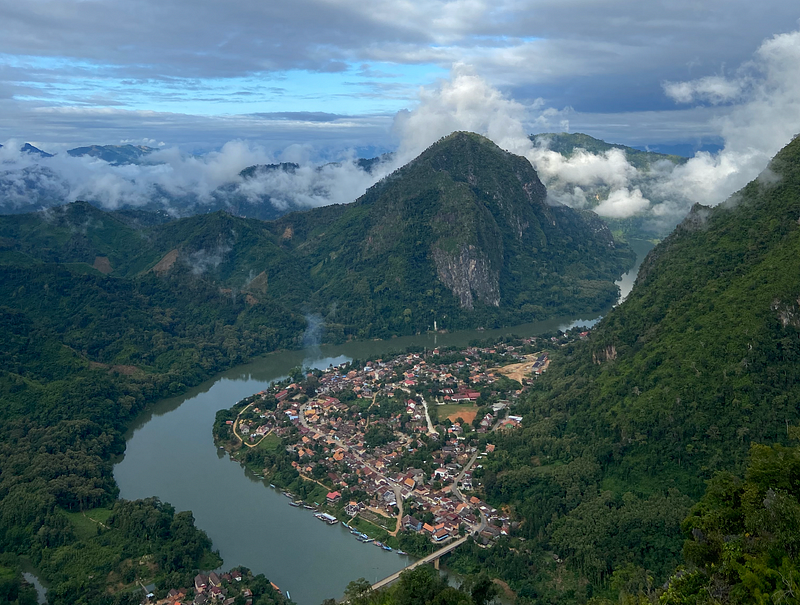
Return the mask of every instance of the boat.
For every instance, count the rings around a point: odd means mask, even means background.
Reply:
[[[384,546],[381,541],[375,540],[374,539],[373,543],[375,546],[382,547]]]
[[[308,504],[304,504],[304,508],[307,509],[311,510],[315,510],[315,506]]]
[[[300,505],[299,503],[294,501],[290,501],[289,504],[290,506],[295,507],[299,507]]]
[[[335,517],[327,513],[315,513],[315,517],[325,522],[330,525],[336,525],[339,521]]]
[[[342,524],[345,528],[350,529],[350,527],[346,522],[342,522]]]
[[[272,488],[273,488],[277,487],[272,483],[271,483],[268,485]]]
[[[290,594],[288,590],[286,592],[286,596],[288,600],[291,600]]]
[[[352,527],[350,527],[350,533],[355,535],[358,537],[362,536],[361,535],[360,531]]]
[[[382,549],[386,551],[391,552],[393,549],[390,547],[386,545],[382,545]]]
[[[282,491],[283,495],[289,498],[293,498],[294,496],[290,493],[287,491]]]
[[[396,550],[397,554],[402,555],[406,555],[409,553],[405,553],[407,552],[400,550]]]

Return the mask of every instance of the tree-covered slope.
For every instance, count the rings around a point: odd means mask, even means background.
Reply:
[[[315,221],[315,211],[284,217],[275,222],[276,234],[283,234],[283,245],[309,262],[314,304],[332,324],[362,324],[362,336],[431,329],[434,320],[447,328],[516,323],[562,314],[600,310],[617,296],[612,282],[634,259],[629,248],[616,244],[607,228],[596,216],[546,204],[544,188],[528,160],[503,151],[487,139],[470,133],[454,133],[430,147],[419,157],[369,189],[359,200]]]
[[[499,438],[498,454],[484,465],[485,488],[492,501],[509,504],[523,520],[521,535],[531,538],[525,549],[557,552],[575,573],[586,578],[595,589],[608,589],[610,577],[651,576],[660,583],[680,560],[680,521],[717,470],[742,472],[751,442],[771,443],[788,439],[788,427],[798,422],[800,395],[800,223],[800,138],[781,151],[762,176],[717,208],[696,207],[674,233],[650,253],[628,298],[598,325],[588,341],[566,349],[523,406],[524,428]],[[542,591],[546,583],[539,582],[528,589]]]
[[[633,166],[639,169],[649,169],[654,163],[665,160],[675,164],[680,164],[686,162],[687,158],[680,156],[640,150],[624,145],[610,143],[582,133],[544,133],[530,136],[533,143],[539,145],[544,145],[549,149],[570,158],[577,149],[582,149],[593,154],[601,154],[612,149],[618,149],[625,152],[626,157]]]

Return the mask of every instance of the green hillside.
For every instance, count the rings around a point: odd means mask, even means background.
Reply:
[[[523,548],[534,561],[557,552],[575,579],[568,594],[557,588],[550,573],[538,578],[499,567],[497,573],[528,593],[580,601],[596,591],[615,590],[627,581],[651,577],[649,587],[659,586],[681,560],[681,521],[705,489],[705,482],[721,471],[744,474],[751,442],[787,442],[791,426],[799,424],[800,376],[797,369],[800,358],[800,138],[780,152],[768,169],[780,178],[757,179],[722,205],[712,209],[697,206],[674,233],[648,255],[632,293],[595,328],[589,341],[565,350],[524,406],[524,430],[505,434],[484,472],[485,491],[496,504],[507,503],[523,521],[519,535],[528,539]]]
[[[535,145],[547,145],[547,148],[568,157],[572,156],[576,149],[582,149],[594,154],[601,154],[612,149],[618,149],[624,151],[629,163],[640,170],[647,170],[657,161],[666,160],[674,164],[681,164],[686,162],[687,158],[679,156],[639,150],[625,145],[608,143],[604,141],[582,133],[560,133],[544,133],[530,136]]]
[[[568,313],[599,311],[616,299],[616,288],[612,283],[634,260],[629,247],[617,244],[606,227],[595,215],[545,204],[545,189],[527,160],[503,151],[487,139],[470,133],[454,133],[433,145],[419,157],[371,188],[355,203],[317,215],[315,211],[284,216],[273,224],[275,235],[281,235],[284,248],[309,263],[313,296],[309,302],[333,325],[350,334],[355,325],[361,338],[432,329],[433,321],[448,329],[520,323]]]
[[[28,556],[52,583],[49,603],[137,603],[136,582],[157,580],[162,587],[190,584],[193,570],[218,566],[206,537],[194,528],[192,517],[156,500],[118,502],[111,461],[124,451],[124,430],[139,413],[155,400],[182,392],[221,371],[269,351],[300,346],[308,313],[324,313],[328,340],[410,333],[426,329],[436,312],[452,326],[473,326],[603,308],[618,293],[612,282],[633,260],[628,247],[616,245],[602,221],[568,210],[544,206],[544,189],[529,164],[475,135],[458,134],[434,146],[412,165],[395,173],[353,204],[322,208],[269,223],[217,212],[169,222],[137,212],[107,213],[81,202],[30,214],[0,218],[0,552]],[[20,590],[15,578],[7,590]],[[14,575],[15,557],[6,566]],[[141,569],[134,561],[150,561]]]

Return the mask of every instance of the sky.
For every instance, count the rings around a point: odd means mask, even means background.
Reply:
[[[157,141],[193,152],[217,149],[232,139],[252,140],[274,150],[292,144],[309,144],[318,149],[392,147],[398,143],[391,130],[395,113],[418,105],[420,91],[448,78],[455,64],[466,64],[500,92],[541,114],[543,108],[560,113],[549,121],[530,119],[530,130],[576,128],[615,142],[639,145],[704,142],[720,138],[710,121],[724,109],[719,102],[679,103],[664,92],[665,83],[724,76],[746,63],[765,38],[798,29],[800,9],[794,0],[720,0],[653,2],[634,0],[299,0],[289,3],[254,0],[139,0],[133,3],[116,0],[1,0],[0,5],[0,141],[20,138],[52,149],[89,144],[113,144],[122,141]]]
[[[594,183],[611,186],[609,217],[645,211],[675,219],[697,198],[715,204],[761,172],[770,157],[800,131],[800,7],[795,0],[674,0],[668,3],[625,0],[297,0],[291,3],[257,0],[24,0],[0,0],[0,142],[5,142],[5,163],[20,160],[7,154],[26,141],[54,154],[85,144],[144,144],[161,149],[173,172],[153,168],[146,176],[104,171],[85,163],[73,171],[90,184],[68,188],[72,197],[93,192],[110,205],[148,196],[134,180],[207,193],[250,163],[283,160],[303,162],[333,160],[397,150],[406,159],[455,128],[485,133],[502,147],[527,156],[547,182],[570,177],[569,187],[553,195],[565,204],[586,205],[585,189]],[[607,141],[662,150],[678,144],[690,151],[717,144],[722,151],[696,155],[685,169],[664,179],[655,205],[638,186],[623,158],[580,159],[568,165],[527,143],[527,133],[584,132]],[[307,205],[346,200],[371,183],[360,176],[339,191],[335,184]],[[186,160],[186,154],[211,153],[205,161]],[[308,192],[319,191],[318,184],[304,184]]]

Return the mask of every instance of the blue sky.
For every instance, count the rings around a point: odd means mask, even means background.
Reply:
[[[721,141],[720,122],[737,100],[695,98],[683,103],[664,92],[668,83],[738,76],[765,39],[797,30],[800,8],[794,0],[767,0],[757,3],[734,0],[647,2],[628,0],[377,0],[367,3],[350,0],[301,0],[297,2],[148,0],[128,4],[113,0],[30,0],[0,3],[0,140],[29,140],[54,150],[92,143],[152,140],[194,151],[220,148],[228,140],[245,139],[274,150],[294,143],[314,146],[324,153],[347,148],[389,149],[398,144],[394,124],[397,111],[416,109],[421,91],[443,86],[455,65],[464,65],[507,98],[529,109],[526,126],[530,131],[578,129],[612,141],[638,145]]]

